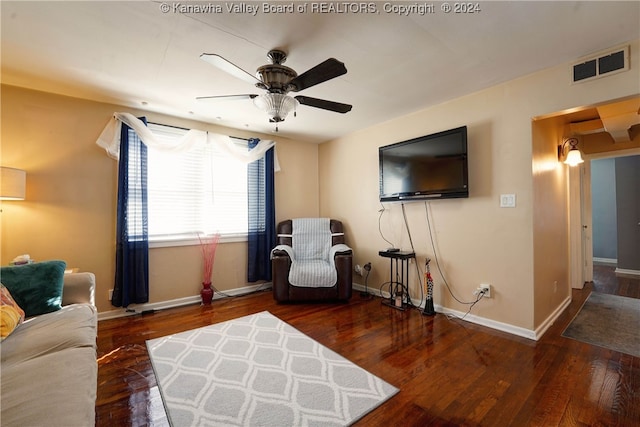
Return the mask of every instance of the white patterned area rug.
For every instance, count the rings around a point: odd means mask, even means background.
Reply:
[[[265,310],[256,314],[165,337],[146,341],[149,353],[170,423],[175,427],[192,426],[259,426],[276,427],[299,426],[345,426],[353,423],[397,393],[398,389],[356,365],[297,330]]]

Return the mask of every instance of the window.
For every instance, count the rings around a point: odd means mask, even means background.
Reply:
[[[186,240],[194,240],[199,233],[211,234],[219,231],[223,238],[241,237],[246,239],[247,227],[247,166],[214,148],[211,144],[196,145],[187,151],[166,151],[148,147],[148,225],[150,242]],[[155,124],[147,125],[160,143],[172,144],[180,138],[188,131],[181,129]],[[247,141],[235,139],[233,141],[246,149]]]

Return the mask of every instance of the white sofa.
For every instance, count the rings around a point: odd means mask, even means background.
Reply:
[[[0,344],[0,394],[1,404],[0,425],[5,426],[95,426],[95,409],[97,378],[96,343],[97,331],[97,312],[94,305],[95,277],[92,273],[71,273],[64,276],[62,309],[28,319]]]

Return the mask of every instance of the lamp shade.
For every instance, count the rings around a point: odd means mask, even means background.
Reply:
[[[564,163],[570,166],[575,166],[579,164],[584,162],[581,155],[580,151],[576,148],[572,148],[567,155],[566,159],[565,159]]]
[[[269,92],[254,98],[253,102],[255,106],[268,114],[271,121],[276,123],[284,121],[286,117],[291,111],[295,110],[299,103],[296,99],[284,94],[272,93]]]
[[[26,191],[26,172],[23,170],[6,167],[0,167],[0,200],[24,200]]]

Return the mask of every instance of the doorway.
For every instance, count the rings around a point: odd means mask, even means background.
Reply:
[[[593,240],[591,188],[591,161],[606,158],[624,158],[640,155],[640,97],[635,96],[599,105],[575,109],[565,112],[561,112],[551,116],[550,124],[556,126],[561,140],[576,136],[579,140],[579,148],[586,161],[578,167],[566,167],[568,188],[567,195],[569,251],[568,250],[569,282],[571,287],[580,289],[593,279]],[[628,240],[640,234],[640,215],[636,203],[631,210],[626,205],[622,212],[633,211],[625,216],[626,231],[617,234]],[[639,191],[638,187],[640,179],[637,175],[627,175],[625,181],[635,183],[636,195]],[[635,240],[636,246],[626,243],[635,248],[635,260],[640,256],[639,240]],[[631,223],[636,228],[630,229]],[[636,267],[640,272],[640,264]]]
[[[591,238],[585,237],[584,242],[585,266],[591,269],[585,272],[585,282],[593,279],[593,262],[606,265],[614,265],[616,273],[640,275],[640,172],[640,155],[632,151],[623,156],[614,153],[604,153],[588,160],[585,167],[585,181],[582,186],[584,194],[582,212],[586,215],[582,223],[591,225]]]

